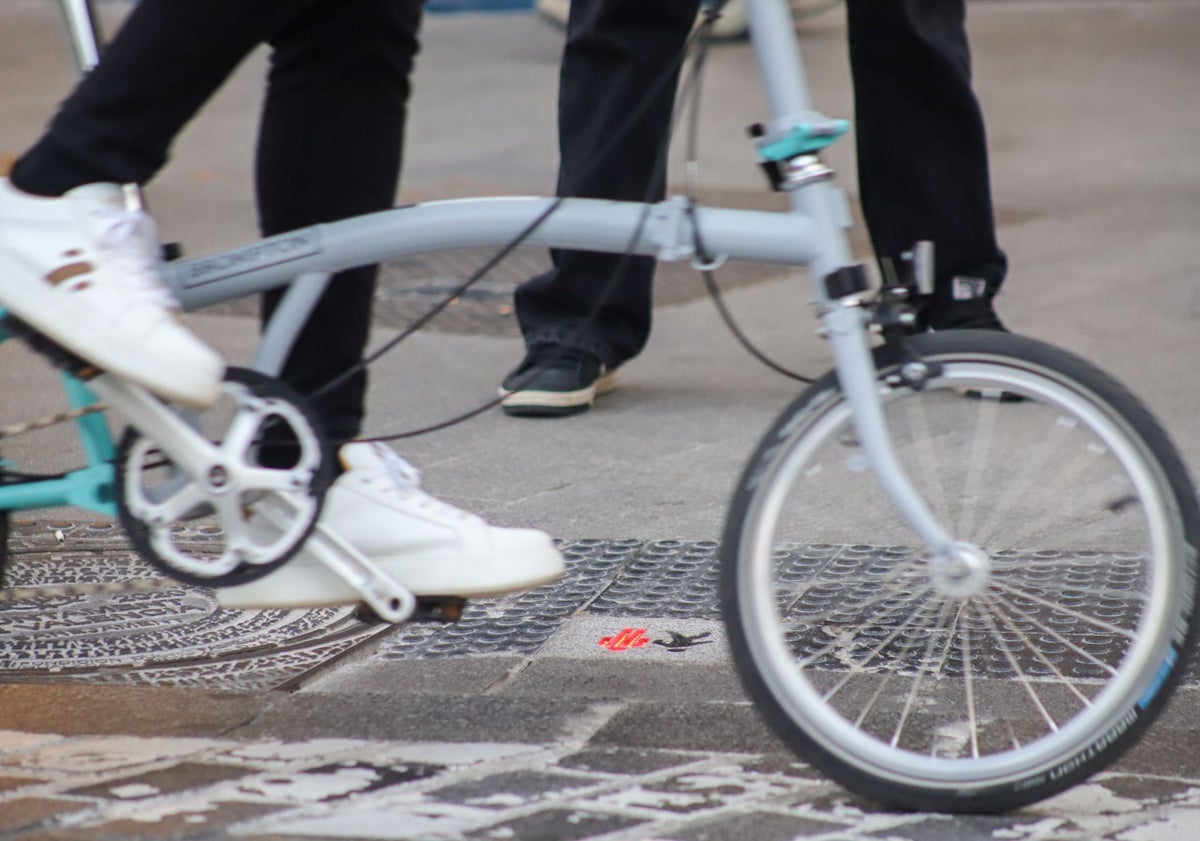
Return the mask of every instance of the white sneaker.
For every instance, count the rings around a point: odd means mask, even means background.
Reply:
[[[479,517],[441,502],[420,490],[418,472],[388,447],[378,443],[356,442],[342,446],[339,457],[346,470],[329,489],[320,523],[356,548],[394,580],[418,596],[486,597],[521,591],[559,580],[564,572],[563,558],[547,534],[534,530],[490,526]],[[360,595],[306,550],[301,552],[272,574],[247,584],[217,590],[219,605],[230,608],[283,608],[351,604],[361,601]]]
[[[123,189],[114,183],[82,186],[57,199],[35,196],[18,191],[7,179],[0,179],[0,305],[43,335],[97,367],[129,379],[167,399],[204,409],[216,401],[225,366],[220,356],[191,333],[177,318],[178,305],[160,275],[160,245],[152,219],[141,211],[127,209]]]

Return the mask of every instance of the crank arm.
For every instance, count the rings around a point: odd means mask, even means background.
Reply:
[[[410,619],[417,610],[417,598],[408,590],[394,581],[360,552],[333,531],[318,522],[304,545],[307,551],[361,595],[362,599],[382,620],[392,623],[401,623]],[[285,529],[287,515],[274,500],[263,499],[254,509],[276,528]]]
[[[170,460],[199,483],[207,486],[210,471],[220,464],[220,454],[217,448],[187,421],[145,389],[119,377],[108,374],[102,374],[91,379],[87,384],[93,392],[119,413],[144,436],[154,442]]]

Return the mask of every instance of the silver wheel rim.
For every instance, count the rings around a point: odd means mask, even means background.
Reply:
[[[754,525],[743,534],[738,575],[738,596],[743,629],[758,672],[785,713],[816,743],[841,761],[874,776],[905,784],[958,791],[1006,784],[1039,773],[1068,772],[1080,750],[1112,738],[1130,723],[1135,703],[1154,683],[1170,650],[1177,596],[1184,589],[1171,560],[1181,540],[1172,527],[1163,476],[1132,439],[1125,423],[1096,406],[1093,401],[1049,372],[1012,362],[997,364],[982,360],[949,363],[939,385],[987,383],[1045,401],[1076,417],[1107,446],[1129,477],[1150,516],[1145,523],[1149,540],[1148,566],[1151,586],[1132,642],[1127,649],[1118,674],[1092,700],[1092,706],[1057,730],[1031,743],[986,756],[954,758],[921,755],[896,748],[869,735],[828,706],[822,694],[799,667],[786,644],[776,603],[773,569],[774,523],[794,478],[819,446],[848,420],[849,410],[843,400],[824,401],[824,410],[807,419],[788,442],[786,456],[772,466],[747,518]],[[794,437],[803,432],[799,445]]]

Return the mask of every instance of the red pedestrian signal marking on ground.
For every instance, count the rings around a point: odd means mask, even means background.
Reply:
[[[645,635],[645,628],[625,628],[617,634],[600,639],[598,645],[614,652],[620,652],[635,648],[643,647],[651,642],[650,638]]]

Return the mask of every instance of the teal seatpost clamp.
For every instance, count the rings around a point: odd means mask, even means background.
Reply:
[[[812,111],[770,129],[758,123],[749,129],[754,140],[759,161],[773,190],[778,191],[794,190],[807,184],[828,180],[836,174],[833,170],[820,161],[819,153],[850,131],[851,123],[844,119],[833,119]]]

